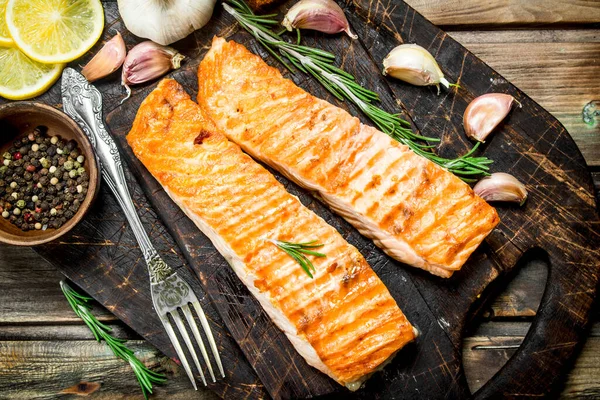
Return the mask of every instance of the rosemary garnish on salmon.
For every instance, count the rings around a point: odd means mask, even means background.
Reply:
[[[316,270],[310,259],[305,255],[311,255],[317,257],[326,257],[325,254],[314,251],[313,249],[319,248],[325,246],[322,244],[316,244],[317,240],[309,241],[310,242],[295,243],[270,239],[266,239],[285,252],[297,262],[308,275],[311,278],[313,278],[313,274]]]
[[[430,160],[448,170],[467,182],[472,182],[474,176],[488,175],[489,166],[493,161],[485,157],[472,157],[478,147],[478,143],[465,155],[452,159],[441,157],[433,153],[432,149],[440,139],[413,134],[409,123],[401,118],[399,114],[392,114],[373,104],[380,99],[378,94],[361,86],[351,74],[334,65],[335,55],[326,51],[306,46],[300,45],[300,31],[297,29],[297,43],[292,43],[284,40],[279,34],[272,31],[271,27],[278,25],[278,21],[273,19],[278,14],[256,15],[243,0],[228,0],[223,5],[227,12],[231,14],[245,30],[252,34],[262,46],[291,72],[295,72],[295,68],[314,77],[333,95],[341,101],[348,100],[357,106],[382,131],[401,143],[409,147],[416,153]]]

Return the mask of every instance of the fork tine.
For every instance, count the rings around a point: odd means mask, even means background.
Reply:
[[[213,336],[212,331],[209,325],[206,317],[198,301],[197,300],[192,303],[199,318],[205,333],[207,337],[214,357],[217,363],[220,372],[223,379],[225,376],[222,364],[218,350]]]
[[[183,366],[185,371],[193,385],[194,389],[197,390],[197,386],[190,367],[183,351],[175,333],[166,315],[160,317],[162,323],[170,339]]]
[[[206,363],[211,377],[213,382],[217,382],[216,381],[214,374],[211,363],[206,350],[204,343],[192,314],[187,304],[181,307],[186,319],[192,330],[193,334],[200,349],[205,362]]]
[[[179,330],[190,353],[197,368],[200,373],[201,379],[205,387],[207,384],[204,374],[202,370],[194,348],[183,322],[176,309],[171,315],[175,322]]]

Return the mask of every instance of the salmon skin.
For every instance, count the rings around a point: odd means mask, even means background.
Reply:
[[[127,140],[136,155],[174,201],[212,242],[276,324],[287,336],[292,344],[308,363],[353,390],[388,361],[407,343],[415,338],[415,331],[386,288],[357,249],[346,242],[336,230],[307,208],[268,172],[222,134],[176,81],[165,78],[141,105]],[[287,254],[266,239],[289,241],[297,243],[315,240],[324,245],[318,251],[326,254],[325,258],[311,257],[315,270],[313,279]]]
[[[304,91],[238,43],[214,37],[211,48],[200,65],[198,72],[199,91],[198,102],[206,113],[225,134],[251,156],[266,163],[299,185],[318,194],[328,205],[393,258],[445,278],[461,268],[470,255],[499,222],[496,210],[475,194],[468,185],[455,176],[374,128],[363,124],[345,111]]]

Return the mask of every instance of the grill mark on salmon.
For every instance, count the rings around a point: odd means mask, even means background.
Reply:
[[[299,185],[318,194],[327,204],[393,258],[443,277],[449,277],[465,263],[469,256],[499,222],[495,209],[473,193],[470,187],[455,176],[374,128],[363,124],[345,111],[307,93],[238,43],[215,37],[211,48],[198,69],[198,103],[219,128],[251,156],[268,164]],[[245,113],[236,113],[235,107],[242,107]]]
[[[385,286],[369,266],[357,249],[347,243],[334,228],[304,206],[293,196],[265,169],[241,151],[237,145],[228,141],[174,80],[165,79],[142,103],[127,139],[135,154],[163,187],[167,193],[211,240],[278,327],[282,329],[298,352],[312,365],[342,384],[354,389],[389,360],[400,349],[415,337],[415,332]],[[310,257],[317,271],[312,280],[292,258],[264,238],[302,242],[316,239],[325,245],[318,250],[328,255],[324,258]]]

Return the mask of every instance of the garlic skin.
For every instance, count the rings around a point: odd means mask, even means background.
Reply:
[[[417,86],[430,86],[435,85],[438,89],[438,95],[440,83],[447,88],[457,85],[450,84],[445,78],[435,59],[427,50],[420,46],[415,44],[402,44],[393,49],[386,57],[383,61],[383,76],[388,75]]]
[[[513,202],[518,203],[521,207],[525,202],[528,195],[525,185],[524,185],[512,175],[505,173],[494,173],[489,176],[482,179],[477,183],[473,189],[476,194],[487,201],[494,201]]]
[[[122,72],[122,85],[127,89],[127,96],[122,102],[129,98],[131,94],[130,85],[140,84],[162,76],[171,70],[180,68],[181,62],[185,57],[176,50],[170,47],[160,45],[151,41],[146,41],[137,45],[130,50],[125,59]]]
[[[353,40],[359,37],[350,31],[349,23],[341,7],[334,0],[301,0],[288,10],[281,24],[289,31],[296,29],[309,29],[331,34],[342,32],[347,33]]]
[[[487,137],[507,115],[510,111],[515,99],[510,95],[498,93],[488,93],[474,99],[467,107],[463,116],[463,124],[467,136],[483,143]]]
[[[217,0],[118,0],[118,6],[120,14],[128,30],[137,36],[151,40],[162,45],[168,45],[184,38],[196,30],[207,24],[211,17]]]
[[[125,44],[121,35],[119,33],[106,43],[101,50],[94,56],[82,70],[81,72],[88,81],[92,82],[105,77],[117,70],[123,63],[127,53]]]

